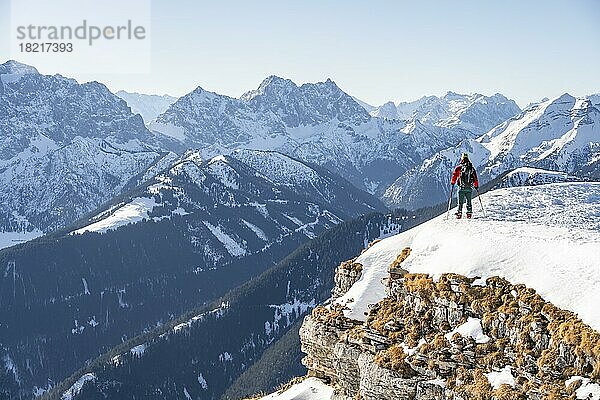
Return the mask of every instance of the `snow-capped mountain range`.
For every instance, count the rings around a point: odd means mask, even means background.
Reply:
[[[498,125],[498,118],[503,116],[507,119],[517,114],[520,110],[516,103],[500,94],[496,94],[490,97],[479,94],[464,95],[448,91],[443,97],[431,96],[425,96],[413,102],[401,102],[396,105],[392,102],[387,102],[369,113],[374,116],[387,119],[418,120],[423,124],[437,126],[445,128],[460,128],[468,131],[478,136]]]
[[[11,360],[15,374],[0,369],[0,397],[5,394],[3,384],[13,397],[29,395],[35,388],[47,388],[49,381],[60,381],[122,339],[160,325],[204,302],[211,302],[232,288],[259,274],[314,237],[346,220],[365,214],[387,210],[379,200],[322,167],[310,165],[278,153],[244,150],[202,161],[198,151],[189,151],[155,176],[104,205],[90,218],[84,218],[74,223],[72,229],[52,233],[47,237],[0,252],[4,275],[0,275],[0,360]],[[38,323],[42,330],[25,328]]]
[[[152,131],[175,139],[173,150],[192,147],[201,149],[203,158],[230,152],[238,148],[274,150],[324,166],[348,179],[358,187],[379,194],[400,174],[436,152],[467,138],[474,138],[520,111],[514,102],[500,95],[489,97],[478,95],[467,96],[448,93],[443,99],[431,98],[406,120],[388,119],[371,116],[364,107],[330,80],[298,86],[290,80],[272,76],[264,80],[256,90],[249,91],[238,99],[209,92],[199,87],[177,101],[149,127]]]
[[[121,90],[115,93],[117,96],[126,101],[132,112],[141,116],[146,124],[147,124],[156,119],[158,116],[166,111],[170,105],[174,103],[177,99],[177,97],[166,95],[156,95],[144,94],[133,92],[128,92]]]
[[[520,114],[500,124],[476,139],[466,139],[458,145],[439,152],[398,178],[385,192],[384,199],[389,205],[413,208],[435,204],[444,201],[449,192],[449,175],[462,152],[470,153],[470,158],[479,173],[480,181],[484,183],[507,171],[523,166],[534,167],[594,178],[600,177],[600,107],[594,104],[594,97],[575,98],[567,93],[556,98],[531,105]]]
[[[0,133],[0,247],[6,247],[20,240],[31,238],[65,225],[110,199],[153,167],[157,168],[174,159],[174,155],[148,144],[157,140],[145,127],[141,117],[131,113],[125,102],[112,94],[104,85],[94,82],[79,84],[74,80],[57,75],[49,76],[39,74],[36,69],[10,60],[0,66]]]

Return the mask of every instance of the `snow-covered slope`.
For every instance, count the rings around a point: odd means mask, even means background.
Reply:
[[[333,388],[317,378],[306,378],[300,382],[292,385],[281,392],[276,392],[261,398],[261,400],[328,400],[332,398],[333,394]]]
[[[518,115],[497,126],[477,139],[464,140],[458,145],[439,152],[397,179],[386,191],[383,199],[390,205],[411,208],[436,204],[446,199],[449,191],[449,175],[462,152],[468,152],[479,173],[480,182],[486,182],[507,171],[523,166],[533,167],[564,172],[577,175],[588,175],[596,178],[600,177],[600,109],[592,104],[589,98],[578,98],[565,94],[556,98],[530,106]]]
[[[455,144],[466,138],[473,138],[516,113],[519,109],[511,101],[499,97],[474,99],[462,108],[448,100],[444,100],[448,110],[428,116],[428,121],[434,121],[436,115],[443,115],[444,121],[422,123],[417,120],[405,121],[372,117],[360,104],[331,81],[298,85],[288,79],[271,76],[264,80],[256,90],[248,92],[238,99],[224,96],[198,88],[178,100],[149,127],[158,135],[173,140],[173,150],[192,147],[200,149],[205,158],[228,153],[239,148],[274,150],[324,166],[343,176],[357,186],[373,193],[379,193],[407,169],[437,151]]]
[[[127,102],[133,113],[141,115],[145,123],[147,124],[156,119],[161,114],[165,112],[171,104],[175,102],[178,98],[167,95],[152,95],[133,92],[128,92],[121,90],[116,93],[116,95]]]
[[[385,298],[385,288],[381,279],[387,276],[389,266],[405,247],[412,248],[410,255],[401,266],[410,272],[422,272],[437,276],[443,273],[456,273],[471,277],[482,277],[474,283],[484,285],[487,277],[500,276],[514,283],[522,283],[534,289],[545,299],[559,307],[577,313],[582,320],[596,330],[600,330],[600,314],[596,306],[600,301],[597,288],[600,284],[600,189],[600,183],[560,183],[546,185],[497,189],[482,196],[487,217],[470,220],[445,219],[443,215],[403,233],[383,240],[362,254],[356,261],[363,266],[361,277],[338,302],[347,304],[346,316],[363,321],[369,304],[375,303]]]
[[[522,167],[511,171],[502,178],[501,180],[494,188],[512,187],[521,186],[532,186],[551,183],[572,182],[582,181],[581,179],[563,172],[546,170],[542,169],[526,167]]]
[[[11,238],[9,244],[15,244],[14,240],[26,239],[68,224],[118,193],[149,168],[160,164],[163,157],[173,158],[148,144],[155,142],[155,137],[145,128],[141,117],[132,114],[124,101],[113,95],[104,85],[94,82],[79,84],[74,80],[57,75],[51,76],[41,75],[32,67],[10,61],[0,66],[0,157],[0,238]]]

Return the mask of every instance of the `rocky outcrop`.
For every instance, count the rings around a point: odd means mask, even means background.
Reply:
[[[320,377],[334,387],[334,400],[434,399],[547,399],[574,398],[583,385],[596,388],[595,382],[600,378],[600,334],[586,325],[571,312],[559,309],[523,285],[516,285],[497,277],[484,280],[447,273],[436,279],[426,274],[412,274],[402,269],[401,263],[411,252],[406,248],[391,265],[387,285],[387,298],[371,307],[365,322],[350,320],[344,316],[343,306],[333,303],[326,307],[320,305],[305,320],[300,332],[303,351],[307,354],[303,361],[312,376]],[[336,274],[334,298],[339,297],[361,276],[358,264],[354,260],[341,264]]]
[[[353,260],[347,261],[341,264],[336,270],[334,278],[335,286],[332,292],[333,299],[340,297],[347,292],[350,288],[359,278],[361,274],[362,269],[362,265],[360,263],[356,263],[354,258]]]

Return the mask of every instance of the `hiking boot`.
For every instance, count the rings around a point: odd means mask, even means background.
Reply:
[[[472,213],[469,213],[469,211],[466,215],[467,219],[471,219],[472,217]]]
[[[457,212],[456,214],[455,212],[455,215],[457,219],[461,219],[462,218],[462,214],[461,212]]]

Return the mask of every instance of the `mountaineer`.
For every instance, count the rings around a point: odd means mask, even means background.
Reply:
[[[455,168],[451,178],[451,185],[458,183],[459,188],[458,193],[458,198],[459,202],[458,206],[458,210],[455,217],[459,219],[462,217],[462,211],[464,203],[466,202],[467,219],[472,217],[472,194],[473,188],[478,189],[478,180],[476,171],[468,157],[468,153],[463,153],[461,157],[460,162]]]

